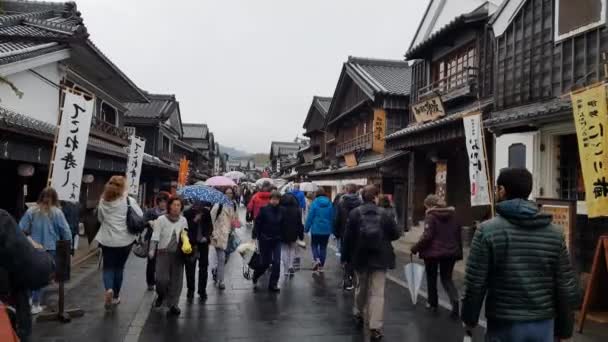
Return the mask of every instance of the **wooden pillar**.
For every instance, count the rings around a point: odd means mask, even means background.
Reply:
[[[409,154],[408,177],[407,182],[407,227],[409,231],[414,225],[414,208],[415,186],[415,152],[411,151]]]

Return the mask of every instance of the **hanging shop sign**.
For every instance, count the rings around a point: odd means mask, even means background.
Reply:
[[[411,106],[417,123],[422,123],[435,120],[441,117],[445,116],[445,110],[443,106],[442,102],[439,96],[435,96]]]
[[[384,153],[385,146],[386,124],[386,112],[382,109],[374,109],[373,134],[373,143],[372,148],[374,152],[380,153]]]
[[[463,120],[469,163],[470,188],[471,198],[471,206],[482,206],[491,204],[490,193],[490,189],[488,181],[489,178],[487,173],[486,154],[483,136],[483,130],[481,124],[481,113],[464,116]]]
[[[64,106],[60,112],[59,129],[56,139],[53,155],[49,178],[49,184],[57,191],[59,199],[70,202],[75,202],[79,201],[80,190],[92,118],[94,111],[95,98],[87,96],[68,90],[64,90]]]
[[[344,155],[345,161],[346,166],[350,167],[354,167],[358,165],[358,162],[355,154],[353,153],[348,153]]]
[[[189,175],[189,162],[186,158],[182,158],[180,161],[178,180],[177,184],[178,188],[184,187],[186,185]]]
[[[133,196],[137,197],[140,189],[139,185],[143,162],[144,157],[145,143],[146,143],[145,139],[138,137],[134,135],[129,136],[130,142],[129,153],[127,165],[127,177],[129,194]]]
[[[447,191],[447,160],[438,160],[436,163],[436,175],[435,179],[436,187],[436,195],[440,197],[446,203]]]
[[[601,84],[586,89],[582,91],[571,94],[574,119],[577,132],[579,152],[582,171],[585,187],[588,216],[591,218],[603,216],[608,216],[608,113],[605,84]]]

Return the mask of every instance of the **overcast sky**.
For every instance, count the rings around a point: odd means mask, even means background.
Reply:
[[[148,91],[175,94],[180,102],[183,122],[207,123],[220,143],[250,152],[268,152],[272,140],[292,140],[303,132],[302,127],[313,95],[332,96],[344,61],[350,56],[401,59],[407,49],[428,1],[395,0],[225,0],[76,0],[93,40],[137,85]]]

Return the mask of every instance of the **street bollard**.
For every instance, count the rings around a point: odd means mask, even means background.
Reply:
[[[71,241],[67,240],[59,240],[56,245],[56,255],[55,259],[56,267],[55,280],[58,284],[58,304],[57,311],[42,313],[37,317],[37,321],[53,321],[57,320],[63,323],[69,323],[72,318],[76,318],[84,316],[84,311],[77,308],[65,310],[65,282],[69,280],[70,276],[71,260]]]

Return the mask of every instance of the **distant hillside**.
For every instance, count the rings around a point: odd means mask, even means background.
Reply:
[[[250,154],[246,152],[230,147],[224,146],[220,144],[220,150],[222,153],[226,153],[232,158],[238,159],[243,157],[247,157],[251,155]]]

